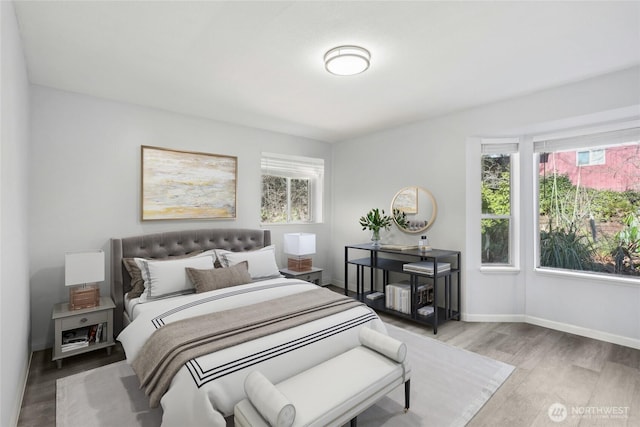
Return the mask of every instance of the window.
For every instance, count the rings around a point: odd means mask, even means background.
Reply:
[[[313,158],[267,153],[262,153],[261,165],[262,175],[261,222],[274,224],[281,223],[309,223],[322,221],[322,200],[323,194],[322,187],[324,171],[324,160]]]
[[[482,266],[514,266],[513,250],[514,244],[514,202],[513,191],[517,165],[516,159],[518,150],[518,142],[489,143],[488,140],[483,140],[482,146],[481,167],[481,262]]]
[[[593,149],[595,150],[576,151],[576,162],[577,166],[601,165],[605,164],[605,149]]]
[[[538,195],[537,206],[538,244],[537,251],[537,267],[628,276],[640,276],[640,177],[640,128],[630,128],[567,138],[540,140],[534,141],[534,150],[537,155]]]

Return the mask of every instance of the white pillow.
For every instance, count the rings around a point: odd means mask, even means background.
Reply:
[[[401,364],[405,360],[407,351],[405,343],[402,342],[394,338],[367,327],[362,327],[359,332],[359,339],[361,344]]]
[[[268,421],[271,426],[288,427],[292,425],[295,419],[296,411],[294,406],[285,395],[281,392],[262,374],[258,371],[253,371],[245,378],[244,388],[249,400],[262,416]]]
[[[186,270],[187,267],[199,269],[210,269],[214,268],[214,256],[210,254],[205,256],[197,256],[183,259],[155,261],[139,258],[135,258],[136,263],[140,268],[142,277],[144,281],[145,291],[139,298],[139,302],[143,303],[147,301],[195,292],[195,288],[188,276]]]
[[[279,269],[275,260],[275,246],[271,245],[260,249],[246,252],[235,252],[224,250],[220,250],[216,249],[216,254],[220,263],[224,267],[229,267],[244,261],[248,262],[248,270],[253,280],[260,280],[281,277]]]

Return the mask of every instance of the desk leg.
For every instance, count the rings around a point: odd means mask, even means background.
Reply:
[[[434,308],[434,324],[433,322],[434,335],[437,334],[438,318],[438,290],[437,292],[438,286],[437,279],[435,276],[433,280],[434,300],[433,304]]]
[[[374,288],[374,278],[376,274],[376,269],[372,267],[369,268],[370,272],[370,289],[373,290]],[[364,291],[364,281],[362,287],[363,289],[363,293]]]
[[[344,268],[344,292],[345,296],[348,296],[348,265],[349,267],[348,258],[349,260],[348,253],[348,247],[345,246],[344,255],[344,259],[345,263]]]
[[[451,315],[450,310],[450,287],[449,276],[445,276],[444,278],[445,294],[445,318],[446,320],[450,319]]]
[[[418,276],[412,275],[410,277],[410,290],[411,302],[410,311],[413,319],[417,318],[417,296],[416,294],[418,286]]]

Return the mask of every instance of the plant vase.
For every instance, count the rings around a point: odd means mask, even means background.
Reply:
[[[384,229],[388,230],[393,220],[390,216],[384,214],[384,210],[373,208],[365,215],[360,218],[359,223],[363,230],[369,229],[372,233],[371,241],[374,248],[380,247],[380,230],[384,228]]]
[[[377,248],[380,247],[380,231],[379,229],[375,229],[373,230],[372,231],[372,237],[371,235],[372,246]]]

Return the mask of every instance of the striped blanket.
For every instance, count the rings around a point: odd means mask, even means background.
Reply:
[[[173,377],[186,362],[200,356],[321,318],[362,304],[362,303],[324,288],[320,288],[278,298],[265,303],[259,303],[195,317],[171,323],[159,329],[149,338],[132,364],[133,369],[139,378],[141,386],[150,397],[150,407],[157,407],[162,396],[167,389]]]

